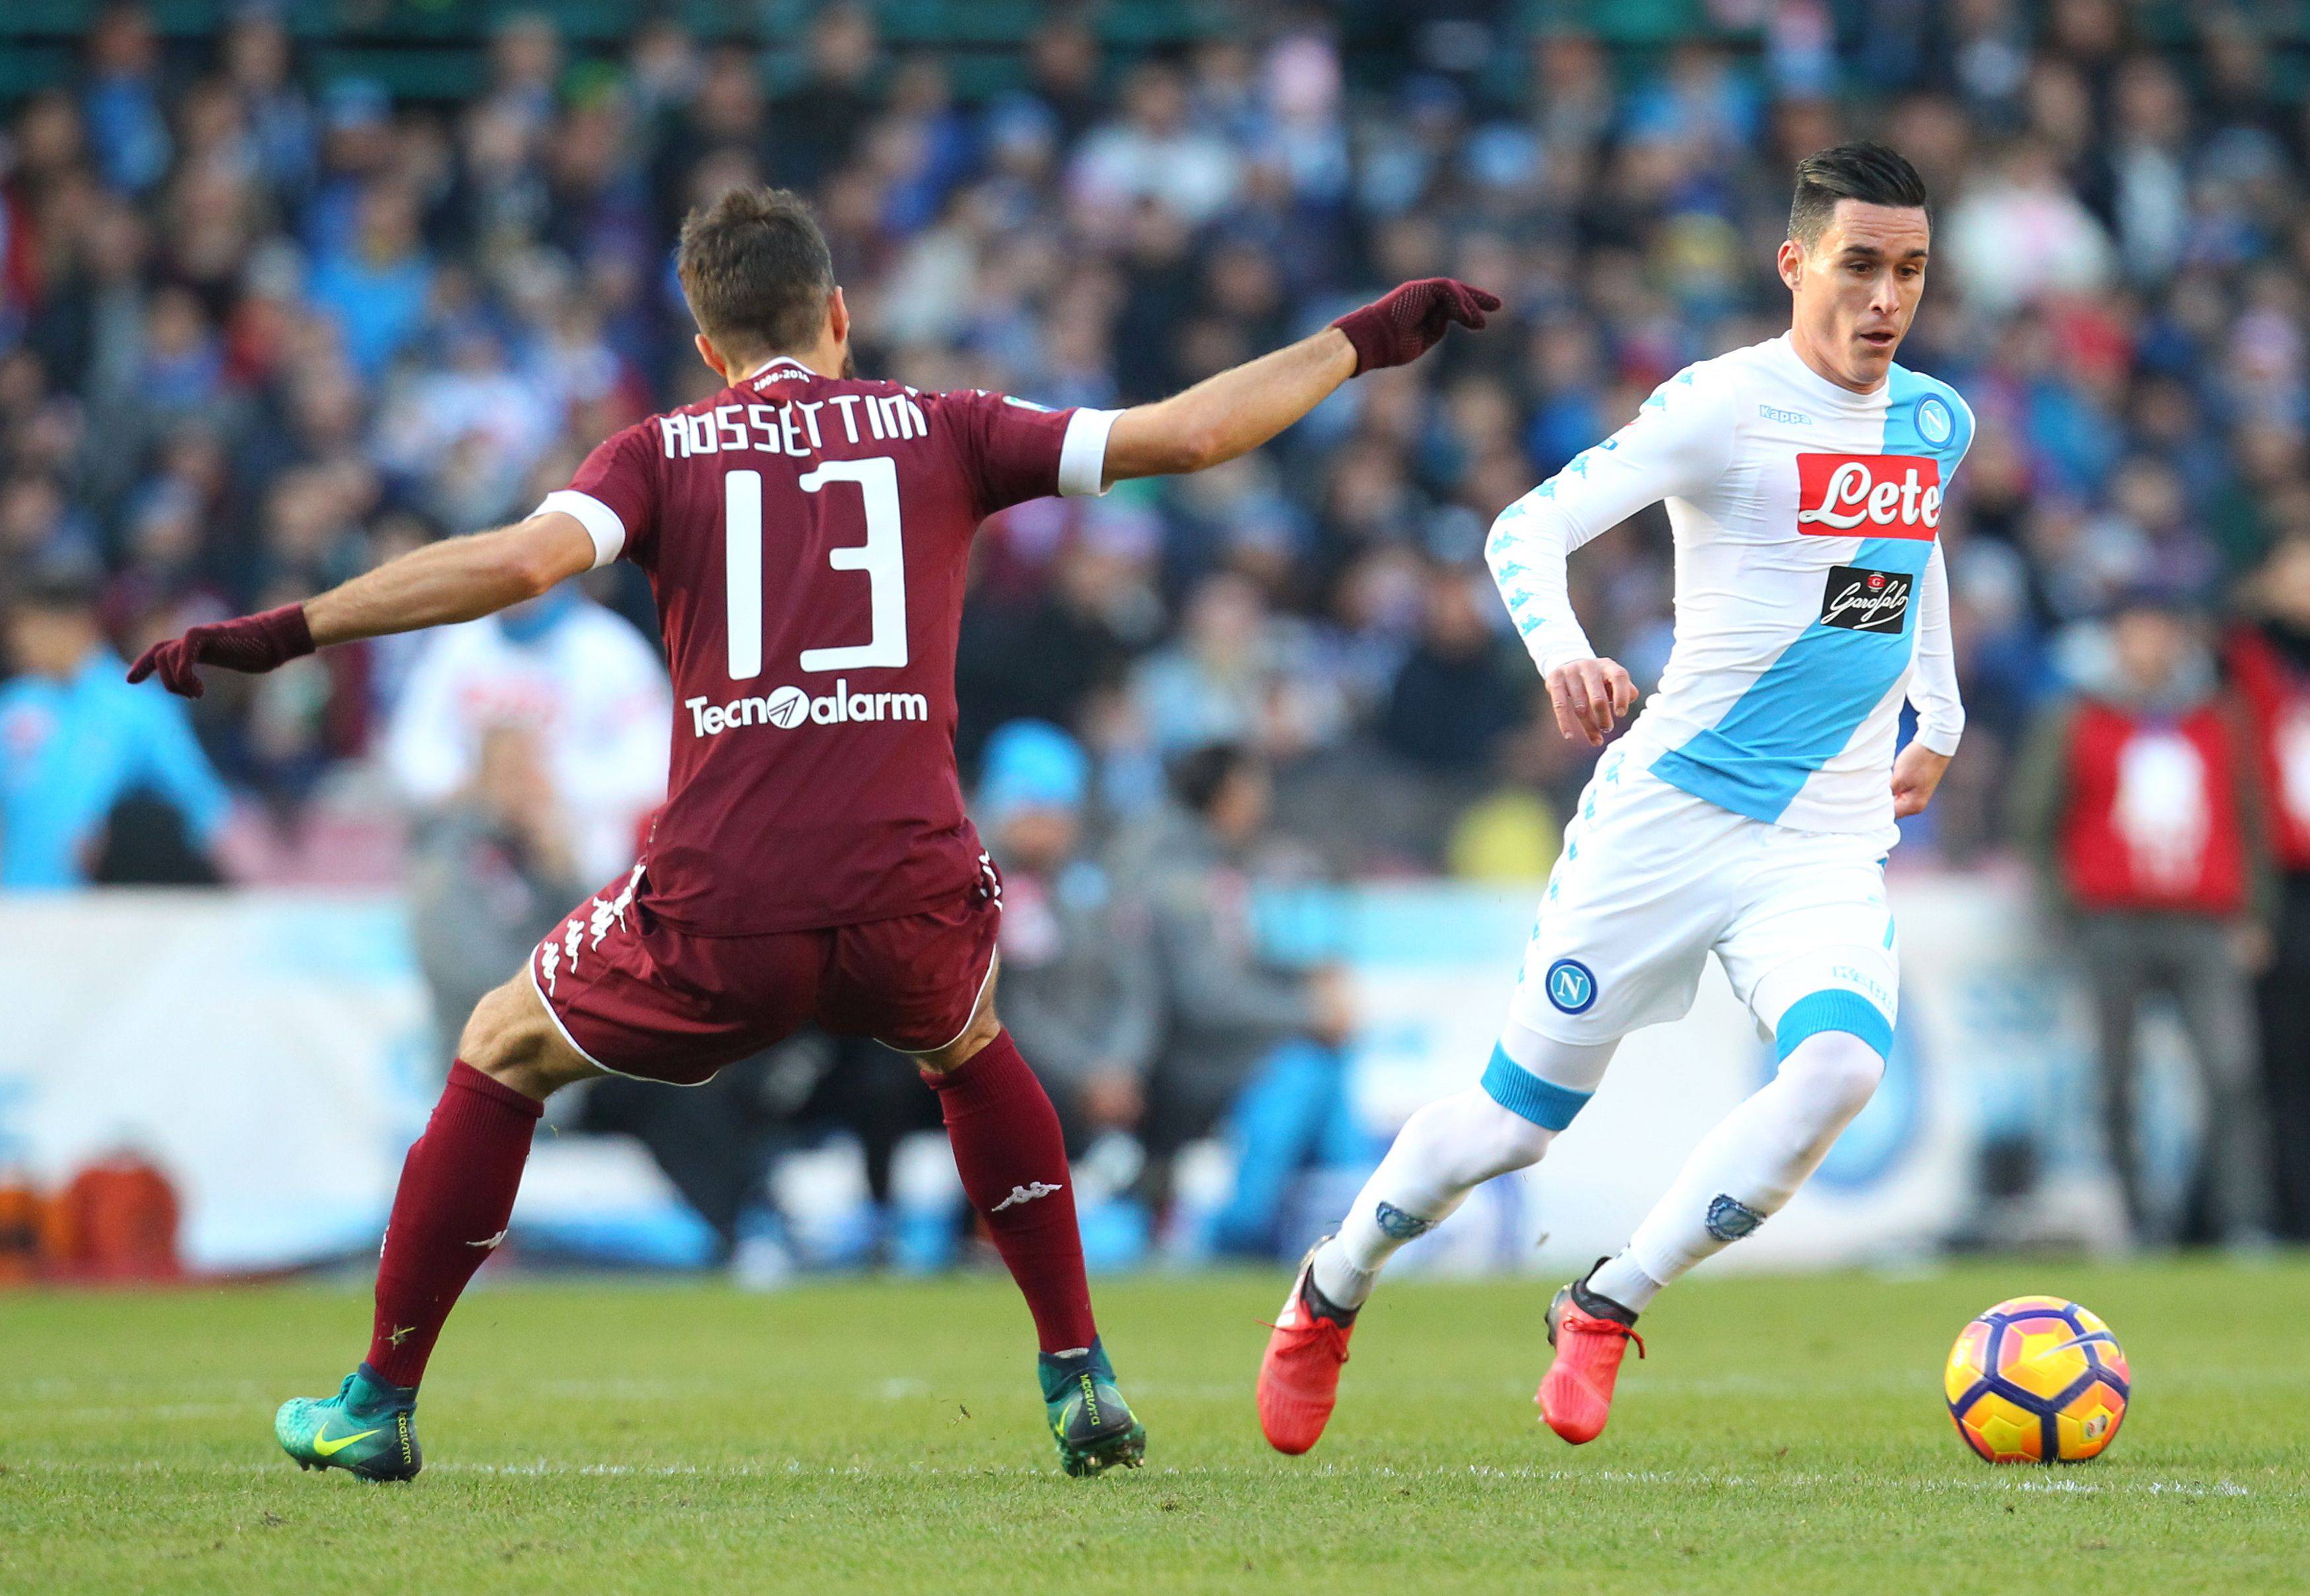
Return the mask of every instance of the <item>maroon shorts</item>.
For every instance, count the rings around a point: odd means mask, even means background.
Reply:
[[[582,905],[532,956],[531,976],[563,1036],[589,1061],[612,1072],[690,1086],[812,1022],[837,1035],[870,1037],[902,1052],[932,1052],[957,1039],[968,1027],[992,970],[1001,904],[999,878],[986,862],[984,882],[949,904],[910,915],[818,930],[732,936],[699,936],[667,924],[637,898],[642,869]]]

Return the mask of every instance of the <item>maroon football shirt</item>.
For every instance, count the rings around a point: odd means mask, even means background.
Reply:
[[[1050,411],[977,390],[926,395],[891,382],[828,378],[785,358],[704,402],[647,420],[610,438],[541,508],[575,515],[595,540],[598,564],[623,553],[650,576],[676,690],[670,791],[645,849],[644,903],[681,929],[721,936],[809,929],[914,914],[968,889],[980,879],[981,844],[964,813],[954,753],[956,652],[969,542],[982,518],[1012,504],[1056,492],[1098,493],[1113,412]]]

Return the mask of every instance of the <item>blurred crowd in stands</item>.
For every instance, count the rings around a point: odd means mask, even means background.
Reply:
[[[1963,754],[1898,858],[1967,864],[2019,837],[2067,913],[2203,921],[2235,1000],[2210,1078],[2251,1073],[2250,976],[2287,1043],[2292,1226],[2310,1219],[2310,105],[2248,8],[1970,0],[1942,5],[1724,2],[1693,7],[1705,34],[1622,48],[1576,25],[1581,8],[1464,4],[1338,23],[1319,7],[1243,6],[1185,50],[1129,52],[1102,39],[1097,8],[1052,7],[1003,91],[960,98],[940,54],[888,48],[869,6],[826,4],[772,48],[648,22],[614,49],[573,49],[543,13],[497,25],[481,94],[437,104],[310,70],[274,12],[250,5],[213,39],[164,41],[137,4],[101,12],[76,80],[7,107],[0,167],[0,577],[13,677],[0,682],[0,883],[48,887],[87,880],[412,880],[433,915],[426,961],[450,984],[503,970],[534,932],[623,858],[662,779],[668,706],[646,586],[625,567],[460,632],[334,651],[258,680],[216,674],[189,713],[118,682],[118,659],[191,622],[292,600],[418,543],[517,519],[617,426],[708,390],[669,265],[682,212],[742,181],[794,185],[821,205],[870,374],[1100,406],[1148,400],[1309,330],[1400,279],[1450,272],[1506,297],[1491,331],[1353,386],[1264,454],[1199,477],[1020,507],[986,529],[962,641],[960,754],[1014,883],[1004,950],[1021,1037],[1040,961],[1061,967],[1127,901],[1170,993],[1141,994],[1127,967],[1053,981],[1037,1058],[1070,1080],[1070,1118],[1163,1141],[1147,1081],[1238,1042],[1177,1043],[1177,1015],[1228,1014],[1269,1065],[1279,1037],[1322,1047],[1344,1024],[1326,976],[1190,970],[1238,872],[1522,878],[1544,873],[1592,755],[1559,738],[1480,559],[1488,524],[1689,362],[1782,331],[1786,298],[1771,269],[1796,157],[1848,135],[1881,136],[1914,159],[1935,193],[1937,248],[1925,308],[1902,359],[1961,388],[1980,428],[1943,522],[1969,728]],[[1672,549],[1657,510],[1581,551],[1573,592],[1591,637],[1649,686],[1670,646]],[[2108,837],[2158,854],[2120,879],[2076,879]],[[1175,1080],[1162,1108],[1200,1135],[1203,1087]],[[2128,1069],[2131,1010],[2105,1003],[2112,1071]],[[1290,1099],[1302,1144],[1320,1137],[1319,1092]],[[2128,646],[2123,615],[2167,631]]]

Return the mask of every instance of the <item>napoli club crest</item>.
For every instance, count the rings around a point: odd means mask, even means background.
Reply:
[[[1936,447],[1945,445],[1950,440],[1954,430],[1953,418],[1948,405],[1937,396],[1927,396],[1919,402],[1915,413],[1915,424],[1921,437],[1929,444]]]
[[[1544,978],[1544,985],[1550,1002],[1561,1012],[1574,1015],[1584,1013],[1593,1006],[1597,995],[1595,978],[1590,969],[1580,961],[1568,958],[1556,960],[1549,967]]]

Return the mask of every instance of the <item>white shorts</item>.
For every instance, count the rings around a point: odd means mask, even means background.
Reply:
[[[1510,1008],[1511,1019],[1548,1038],[1581,1046],[1611,1042],[1642,1027],[1682,1017],[1692,1005],[1706,955],[1714,951],[1765,1036],[1775,1035],[1790,1006],[1816,993],[1854,993],[1881,1016],[1886,1037],[1897,1017],[1898,952],[1883,880],[1884,837],[1874,834],[1803,832],[1737,815],[1655,778],[1642,753],[1624,747],[1606,754],[1585,792],[1543,898]],[[1828,1012],[1857,1013],[1848,998],[1828,999]]]

